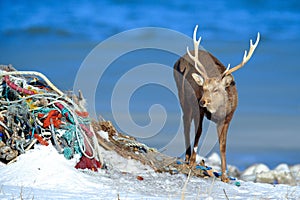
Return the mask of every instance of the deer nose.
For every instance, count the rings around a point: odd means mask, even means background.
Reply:
[[[211,103],[211,101],[209,99],[205,100],[201,99],[199,102],[200,106],[204,107],[205,106]]]
[[[199,106],[204,106],[206,103],[206,101],[201,99],[199,103],[201,105]]]

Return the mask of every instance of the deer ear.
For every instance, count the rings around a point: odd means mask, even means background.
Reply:
[[[204,82],[203,76],[202,78],[199,74],[193,73],[192,76],[195,81],[199,86],[203,86]]]
[[[233,76],[229,74],[229,75],[224,76],[222,79],[222,84],[226,87],[230,86],[232,83],[233,82],[234,82]]]

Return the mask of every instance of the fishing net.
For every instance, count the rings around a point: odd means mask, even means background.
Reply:
[[[75,157],[80,158],[75,168],[88,168],[94,170],[101,167],[102,159],[97,139],[94,131],[91,125],[91,120],[88,113],[82,105],[83,98],[81,93],[77,96],[71,93],[67,94],[63,93],[42,74],[38,72],[17,71],[11,66],[0,65],[0,160],[1,162],[8,163],[15,161],[18,155],[22,154],[34,147],[37,143],[47,146],[51,144],[56,148],[59,153],[63,154],[66,159],[71,159]]]

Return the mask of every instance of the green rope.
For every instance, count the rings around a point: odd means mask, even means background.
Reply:
[[[62,137],[67,141],[68,145],[72,145],[71,144],[75,136],[74,132],[75,130],[74,126],[72,125],[67,126],[69,127],[67,131],[66,130]]]
[[[75,140],[74,145],[73,145],[75,153],[80,155],[81,158],[82,155],[81,150],[79,146],[79,144],[77,140]]]
[[[43,108],[38,108],[40,109],[33,111],[37,113],[48,114],[51,110],[55,110],[47,107],[41,107]]]
[[[75,130],[76,132],[75,126],[70,124],[71,125],[66,126],[67,131],[62,135],[62,139],[63,138],[66,140],[68,147],[65,148],[69,148],[76,154],[80,154],[78,155],[82,156],[82,151],[80,145],[81,144],[83,143],[83,138],[81,137],[77,138],[75,134]],[[65,158],[66,156],[64,152]],[[79,139],[80,141],[77,140]]]
[[[70,159],[73,157],[73,152],[71,148],[69,147],[65,147],[63,151],[64,157],[69,160]]]

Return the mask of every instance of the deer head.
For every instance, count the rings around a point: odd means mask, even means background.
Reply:
[[[194,48],[194,57],[187,46],[187,52],[189,56],[194,62],[194,67],[198,73],[193,73],[192,76],[196,83],[202,88],[203,92],[202,97],[199,102],[200,106],[207,108],[208,112],[215,113],[222,106],[224,106],[224,102],[227,102],[228,98],[226,88],[230,86],[234,82],[234,78],[231,74],[244,66],[250,59],[254,51],[257,46],[260,39],[260,33],[257,34],[257,38],[255,44],[252,43],[252,40],[250,40],[250,48],[249,52],[245,51],[243,59],[241,63],[230,69],[230,63],[227,68],[220,76],[216,77],[208,77],[205,68],[199,60],[198,57],[198,53],[199,45],[201,40],[201,36],[197,41],[196,36],[198,26],[196,26],[194,30],[193,36]]]

